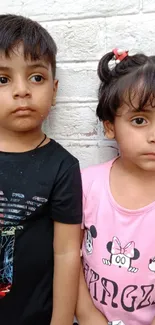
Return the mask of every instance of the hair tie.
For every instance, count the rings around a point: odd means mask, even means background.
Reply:
[[[120,63],[124,58],[128,56],[128,51],[123,51],[125,50],[115,48],[115,49],[112,50],[112,52],[113,52],[115,56],[115,60],[116,64]]]

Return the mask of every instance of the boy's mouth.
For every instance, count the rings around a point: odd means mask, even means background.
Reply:
[[[22,115],[26,116],[24,115],[29,115],[31,113],[35,111],[32,109],[32,108],[24,106],[22,106],[17,108],[11,113],[22,116]]]
[[[19,111],[35,111],[31,108],[26,106],[21,106],[17,108],[12,112],[15,113]]]

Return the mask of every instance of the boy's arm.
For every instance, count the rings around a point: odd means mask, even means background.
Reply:
[[[93,324],[102,325],[106,325],[109,323],[108,322],[105,317],[94,305],[87,287],[84,277],[82,265],[81,264],[80,275],[79,285],[78,298],[76,308],[76,316],[79,323],[79,325],[95,325]]]
[[[51,325],[73,325],[74,313],[76,304],[78,288],[79,273],[80,265],[80,225],[70,225],[54,222],[54,273],[53,312],[51,323]]]
[[[53,310],[52,314],[51,325],[72,325],[73,321],[77,297],[79,276],[80,264],[80,227],[82,220],[82,188],[80,170],[79,165],[76,159],[70,156],[62,162],[58,171],[54,187],[51,193],[51,215],[54,222],[54,240],[53,244],[54,254],[54,268],[53,291]]]

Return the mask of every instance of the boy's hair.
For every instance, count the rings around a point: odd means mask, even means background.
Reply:
[[[98,67],[98,75],[101,81],[98,94],[99,100],[96,113],[100,120],[104,121],[108,120],[113,124],[118,108],[125,102],[132,110],[141,111],[148,105],[155,107],[155,56],[147,56],[143,54],[138,54],[131,56],[127,56],[119,63],[110,69],[110,62],[114,57],[114,52],[109,52],[101,58]]]
[[[14,47],[22,42],[24,49],[24,55],[26,60],[30,56],[32,60],[38,60],[43,58],[47,60],[51,63],[53,78],[55,77],[56,67],[56,58],[57,48],[55,43],[53,39],[47,31],[37,22],[25,17],[16,15],[7,14],[5,15],[0,15],[0,52],[4,52],[7,58],[10,54]]]

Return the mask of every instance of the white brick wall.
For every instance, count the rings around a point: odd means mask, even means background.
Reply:
[[[95,115],[95,110],[97,102],[97,93],[98,81],[96,71],[98,60],[105,52],[110,50],[116,46],[134,50],[139,50],[155,54],[155,0],[75,0],[6,0],[0,2],[0,13],[17,13],[25,15],[40,22],[51,34],[55,39],[58,46],[58,65],[57,74],[59,81],[59,89],[56,109],[54,108],[45,124],[45,129],[49,136],[53,137],[63,144],[66,148],[79,158],[82,167],[101,162],[111,158],[117,154],[116,144],[105,139],[102,130],[102,126],[98,121]]]

